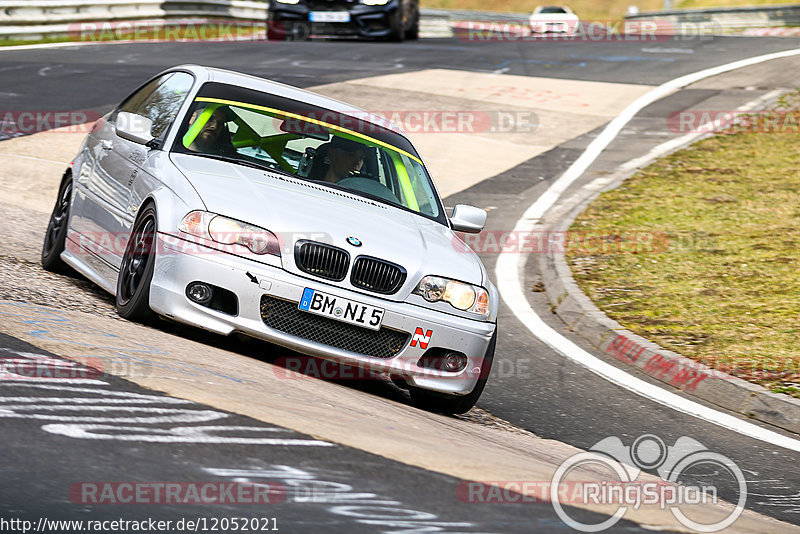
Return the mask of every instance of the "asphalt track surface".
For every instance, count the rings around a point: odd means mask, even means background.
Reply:
[[[232,528],[213,528],[215,521],[257,521],[258,530],[293,532],[368,532],[430,528],[445,532],[500,532],[563,531],[563,525],[548,503],[476,505],[463,500],[462,481],[269,425],[241,416],[225,413],[187,401],[180,402],[109,375],[88,372],[71,382],[21,380],[0,382],[0,396],[23,400],[3,402],[3,482],[0,489],[3,516],[38,524],[39,520],[130,521],[193,521],[214,531],[228,531]],[[125,416],[139,419],[123,431],[136,438],[133,442],[84,439],[59,433],[57,426],[70,418],[100,417],[119,423]],[[5,335],[0,335],[0,358],[57,357]],[[165,430],[177,427],[182,419],[184,428],[194,424],[194,436],[164,437]],[[223,503],[199,504],[189,487],[221,499]],[[582,510],[570,511],[583,521],[599,521],[603,516]],[[147,497],[136,496],[120,482],[148,490]],[[621,531],[643,531],[633,523],[623,522],[616,527]],[[167,493],[168,484],[185,484],[172,498]],[[266,485],[265,491],[257,493],[250,484]],[[196,423],[205,421],[200,439]],[[63,410],[64,405],[79,406],[79,410]],[[164,442],[146,441],[162,438]]]
[[[450,38],[401,44],[347,42],[307,43],[129,44],[5,52],[0,55],[3,110],[90,109],[104,113],[130,92],[131,88],[164,68],[181,63],[196,63],[233,69],[303,87],[384,74],[436,68],[585,80],[656,85],[684,74],[747,57],[800,46],[796,39],[718,37],[650,43],[469,43]],[[299,466],[322,480],[335,481],[400,502],[403,507],[436,515],[431,521],[471,522],[470,531],[521,532],[563,527],[548,506],[461,507],[453,492],[459,481],[341,447],[270,448],[268,453],[241,445],[182,445],[178,455],[173,445],[108,446],[41,434],[41,422],[6,418],[2,441],[6,457],[16,460],[3,465],[3,503],[11,510],[37,515],[52,506],[71,517],[82,513],[113,516],[113,508],[75,506],[60,495],[49,495],[53,475],[67,485],[79,480],[129,480],[133,475],[148,480],[213,478],[204,469],[269,469],[275,465]],[[657,434],[669,445],[687,435],[735,461],[748,477],[748,508],[790,523],[800,524],[800,472],[798,455],[662,407],[607,382],[560,357],[535,338],[503,307],[501,311],[496,371],[478,405],[494,415],[544,437],[586,449],[610,435],[629,443],[642,434]],[[489,230],[509,229],[532,202],[579,155],[597,131],[579,137],[502,174],[446,199],[448,207],[462,201],[484,207],[503,206],[491,211]],[[701,107],[710,98],[725,98],[735,107],[774,87],[791,87],[786,68],[754,71],[749,83],[727,89],[687,89],[642,111],[586,174],[608,171],[665,139],[657,132],[671,111]],[[325,507],[290,507],[284,504],[276,515],[302,531],[318,531],[328,521],[358,532],[353,517],[333,514]],[[529,303],[555,328],[587,350],[595,352],[550,315],[543,295],[531,292]],[[177,510],[155,508],[140,515],[189,516],[190,506],[183,505]],[[143,393],[130,383],[109,379],[109,387]],[[35,351],[7,337],[0,344],[8,349]],[[537,281],[534,262],[529,262],[526,285]],[[490,270],[496,259],[490,254],[483,257]],[[617,529],[636,528],[632,524],[618,523]],[[721,496],[732,497],[730,488],[722,488]],[[97,465],[98,472],[86,474],[89,465]],[[242,419],[241,427],[256,424]]]

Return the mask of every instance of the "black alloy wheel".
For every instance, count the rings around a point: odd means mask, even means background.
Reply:
[[[67,266],[60,257],[61,252],[65,249],[67,231],[73,186],[72,176],[66,175],[59,189],[58,197],[52,212],[45,235],[41,256],[41,264],[45,270],[53,272],[62,272]]]
[[[116,299],[116,306],[118,314],[124,318],[130,320],[145,321],[153,317],[153,313],[149,306],[150,285],[152,280],[155,265],[157,220],[155,207],[151,203],[140,214],[135,223],[121,263],[117,284]]]

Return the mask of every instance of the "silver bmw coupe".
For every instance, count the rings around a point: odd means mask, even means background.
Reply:
[[[138,88],[113,111],[96,122],[62,180],[43,244],[42,267],[55,272],[68,265],[116,296],[116,309],[123,318],[143,321],[157,315],[225,335],[238,333],[272,342],[306,355],[378,372],[408,389],[415,406],[444,413],[466,413],[484,390],[495,352],[498,294],[479,258],[465,245],[455,232],[479,233],[485,224],[486,211],[460,204],[448,215],[422,160],[408,138],[392,122],[314,93],[238,73],[192,65],[170,68]]]

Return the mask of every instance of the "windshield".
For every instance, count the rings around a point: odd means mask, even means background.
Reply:
[[[267,94],[218,83],[207,83],[201,89],[179,130],[173,151],[220,159],[251,166],[255,165],[335,188],[341,189],[426,216],[446,224],[446,219],[428,174],[419,157],[406,138],[382,126],[362,120],[352,114],[343,114]]]

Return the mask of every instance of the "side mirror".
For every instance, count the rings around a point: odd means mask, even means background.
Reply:
[[[152,124],[152,120],[146,117],[127,112],[118,112],[116,122],[116,134],[120,137],[139,144],[145,145],[154,139],[151,133]]]
[[[469,233],[480,233],[484,227],[487,217],[487,212],[479,208],[463,204],[455,205],[450,221],[453,230]]]

